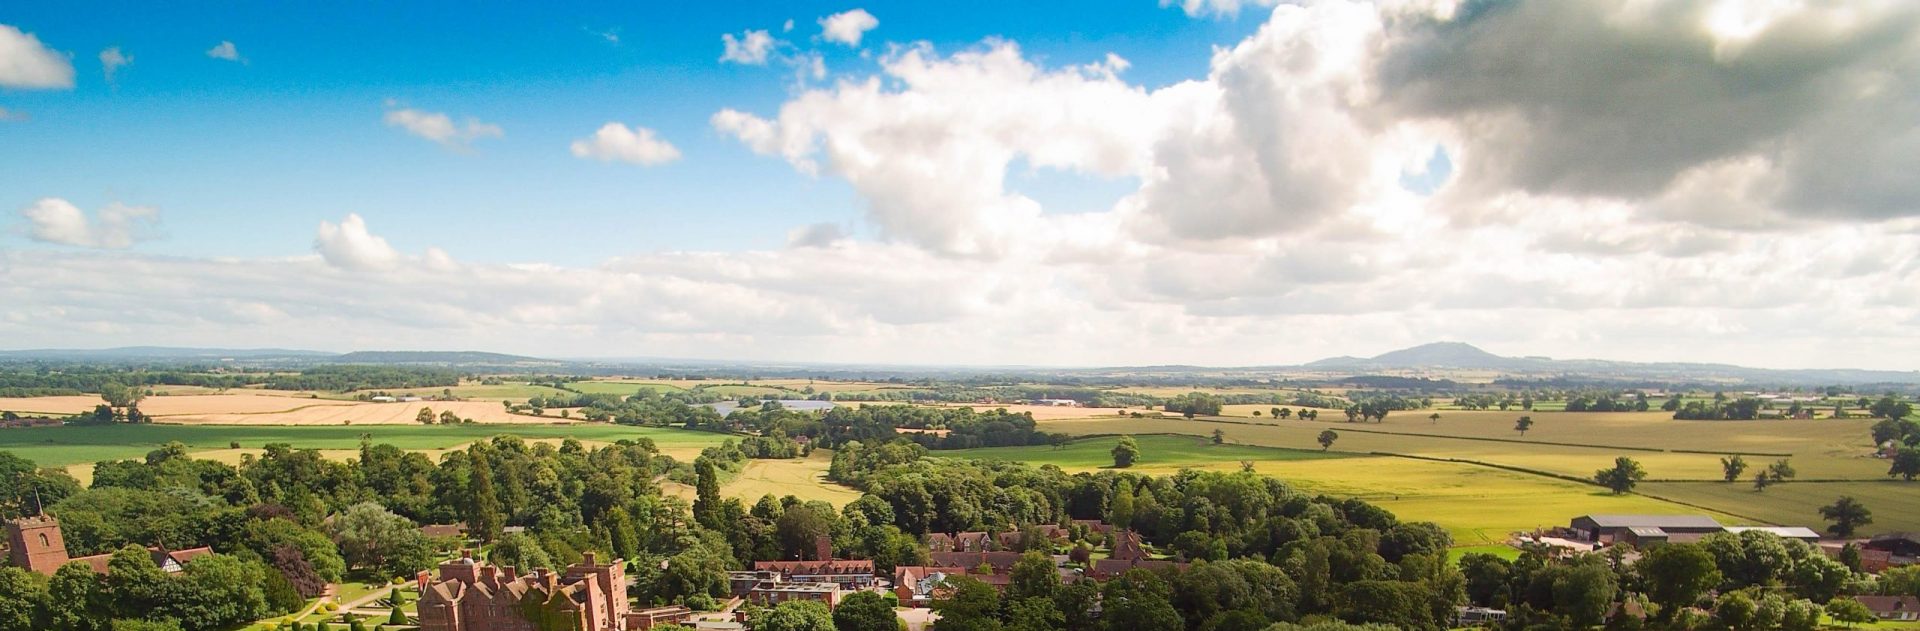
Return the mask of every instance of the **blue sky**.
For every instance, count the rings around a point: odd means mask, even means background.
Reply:
[[[407,3],[197,4],[9,2],[0,5],[0,347],[247,346],[324,349],[470,349],[542,355],[973,364],[1283,364],[1452,339],[1509,355],[1732,362],[1759,366],[1913,368],[1920,341],[1919,283],[1920,2],[1784,3],[1762,0],[1486,2],[1424,0],[1133,0],[1097,2],[610,4]]]
[[[345,2],[304,5],[205,5],[161,12],[143,3],[12,3],[0,8],[0,24],[12,24],[74,58],[77,85],[70,91],[0,91],[0,107],[27,112],[33,123],[0,129],[11,149],[0,152],[0,207],[19,207],[51,195],[90,209],[113,201],[161,208],[166,236],[143,247],[159,254],[275,257],[305,251],[313,224],[359,212],[401,250],[437,244],[463,260],[498,262],[537,260],[583,265],[606,257],[658,250],[726,250],[780,245],[793,225],[833,220],[857,227],[862,201],[838,181],[804,176],[714,133],[706,119],[722,107],[771,114],[792,91],[791,73],[781,67],[720,64],[721,34],[761,28],[822,54],[835,76],[871,74],[890,43],[924,41],[951,52],[992,38],[1017,41],[1035,59],[1079,64],[1116,52],[1133,63],[1126,76],[1149,87],[1204,76],[1211,43],[1230,44],[1257,26],[1258,20],[1200,20],[1148,3],[975,3],[963,11],[928,3],[864,4],[882,20],[857,49],[819,41],[818,18],[855,7],[844,3],[746,2],[721,10],[677,3],[522,4]],[[645,169],[575,160],[566,145],[610,120],[653,128],[684,153],[676,163]],[[505,136],[477,141],[470,152],[452,152],[382,124],[387,102],[500,125]],[[1126,190],[1125,183],[1016,168],[1014,184],[1063,209],[1102,210]],[[116,46],[134,59],[108,84],[95,53]],[[206,51],[224,40],[233,42],[245,63],[209,58]]]

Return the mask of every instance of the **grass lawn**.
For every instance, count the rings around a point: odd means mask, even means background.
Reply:
[[[679,429],[597,424],[541,425],[476,425],[251,426],[195,425],[123,425],[69,426],[0,431],[0,451],[8,451],[44,466],[62,466],[116,459],[137,458],[169,441],[180,441],[194,451],[227,449],[230,442],[238,442],[245,448],[259,448],[268,443],[288,443],[298,448],[331,449],[357,449],[362,434],[370,435],[375,443],[384,443],[411,450],[442,449],[500,435],[514,435],[529,439],[570,437],[585,441],[611,442],[621,439],[651,438],[662,450],[693,451],[722,442],[728,435]]]
[[[1510,561],[1519,558],[1521,550],[1510,545],[1498,544],[1494,545],[1466,546],[1450,548],[1448,556],[1449,563],[1457,564],[1461,558],[1467,554],[1474,553],[1490,554]]]

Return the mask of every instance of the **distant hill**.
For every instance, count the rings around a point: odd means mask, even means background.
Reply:
[[[1920,371],[1901,371],[1838,369],[1761,369],[1724,364],[1681,362],[1632,362],[1585,359],[1558,360],[1540,356],[1504,357],[1461,342],[1436,342],[1388,352],[1369,358],[1346,356],[1328,358],[1304,364],[1302,368],[1331,372],[1361,373],[1385,370],[1430,370],[1461,369],[1498,371],[1515,378],[1584,377],[1629,380],[1689,381],[1728,380],[1767,384],[1920,384]]]
[[[1369,358],[1345,356],[1318,360],[1304,365],[1313,368],[1459,368],[1505,370],[1520,369],[1540,364],[1540,360],[1529,358],[1508,358],[1493,354],[1466,343],[1454,342],[1436,342],[1388,352]]]
[[[406,364],[515,366],[532,364],[559,365],[560,361],[497,353],[474,351],[356,351],[327,358],[325,363],[356,364]]]
[[[139,346],[98,349],[35,349],[0,351],[0,359],[84,361],[202,361],[280,359],[310,359],[332,357],[336,353],[290,349],[237,349]]]

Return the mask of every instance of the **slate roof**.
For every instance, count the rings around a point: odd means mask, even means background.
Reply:
[[[1661,528],[1720,528],[1721,524],[1711,517],[1703,515],[1587,515],[1583,518],[1590,520],[1597,526],[1603,528],[1628,528],[1638,526],[1647,526]]]

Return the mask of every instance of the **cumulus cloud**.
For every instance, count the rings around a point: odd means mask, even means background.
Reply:
[[[41,43],[35,35],[27,33],[12,25],[0,24],[0,87],[20,89],[63,89],[73,87],[74,69],[67,55],[55,51]]]
[[[324,220],[320,223],[314,244],[314,248],[328,264],[344,269],[356,271],[372,271],[392,268],[402,257],[385,239],[370,232],[363,218],[350,212],[338,225]]]
[[[104,206],[91,217],[77,206],[66,200],[57,198],[44,198],[22,209],[19,214],[27,221],[26,235],[34,241],[88,248],[109,249],[125,249],[138,242],[155,238],[159,222],[159,211],[151,207],[130,206],[116,202]]]
[[[821,18],[818,22],[822,28],[822,36],[826,41],[841,43],[851,47],[858,47],[865,33],[877,27],[880,23],[875,16],[860,7],[851,10]]]
[[[1271,7],[1278,3],[1278,0],[1160,0],[1160,6],[1164,7],[1179,6],[1189,17],[1202,17],[1211,16],[1221,18],[1230,18],[1237,17],[1243,8],[1258,8]]]
[[[314,257],[221,261],[62,251],[0,254],[0,339],[32,339],[42,345],[154,342],[339,346],[341,334],[429,345],[568,355],[637,354],[738,359],[1061,364],[1277,364],[1443,339],[1480,341],[1497,352],[1651,360],[1709,359],[1761,365],[1907,368],[1920,343],[1920,209],[1912,204],[1917,43],[1910,2],[1779,3],[1776,11],[1710,1],[1502,3],[1324,1],[1274,6],[1254,33],[1220,48],[1184,82],[1147,85],[1128,80],[1120,57],[1040,61],[1006,40],[946,51],[915,43],[877,54],[878,69],[789,92],[773,110],[721,109],[709,120],[714,130],[801,173],[846,184],[863,214],[849,223],[797,217],[782,246],[756,251],[639,253],[584,266],[459,264],[437,248],[409,256],[372,234],[356,215],[321,227]],[[1007,182],[1016,167],[1123,183],[1111,206],[1066,214]],[[1439,154],[1453,166],[1429,186],[1402,186]],[[1257,3],[1196,2],[1180,8],[1209,17]],[[766,37],[760,63],[803,56]],[[379,284],[338,270],[381,273]],[[725,38],[747,53],[751,35]],[[132,272],[154,283],[114,283]]]
[[[850,237],[841,226],[831,223],[817,223],[799,227],[788,231],[788,246],[797,248],[816,247],[826,247],[845,241]]]
[[[206,51],[206,55],[210,58],[237,62],[243,60],[236,46],[233,42],[223,40],[218,44]]]
[[[765,65],[776,44],[776,40],[765,30],[746,30],[738,39],[732,34],[722,34],[723,54],[720,58],[720,62],[729,62],[747,65]]]
[[[399,128],[412,135],[430,140],[450,148],[464,149],[477,139],[504,136],[503,129],[497,125],[483,122],[471,117],[457,124],[448,114],[406,108],[390,108],[383,117],[387,126]]]
[[[609,122],[589,137],[576,140],[570,145],[570,151],[575,157],[600,160],[604,162],[619,161],[644,166],[653,166],[676,161],[681,155],[678,149],[663,139],[658,138],[654,130],[639,126],[629,127],[617,122]]]
[[[98,56],[102,66],[105,78],[108,83],[114,83],[116,73],[119,69],[132,63],[134,57],[124,54],[118,46],[107,48],[101,51]]]

